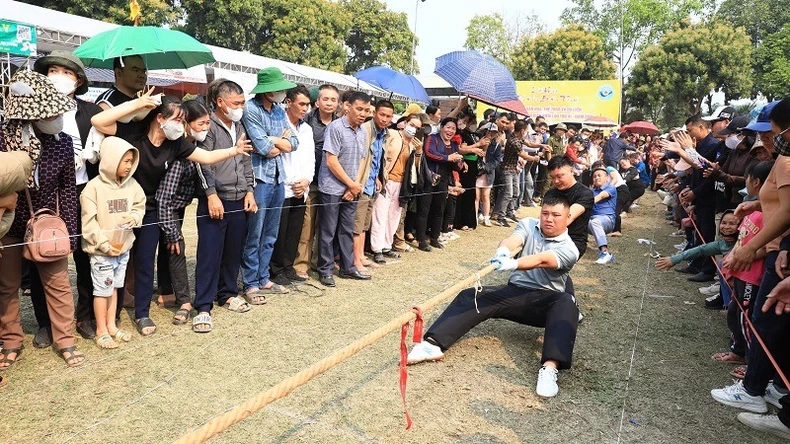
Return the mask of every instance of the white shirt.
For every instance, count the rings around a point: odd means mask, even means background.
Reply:
[[[312,182],[315,171],[315,145],[312,127],[307,123],[303,121],[298,121],[298,127],[294,127],[289,118],[288,122],[289,126],[296,136],[299,143],[297,150],[287,153],[280,154],[283,163],[285,174],[285,199],[294,197],[292,186],[294,183],[303,179]],[[307,193],[303,197],[306,201]]]
[[[72,137],[75,166],[76,185],[81,185],[87,183],[89,180],[84,160],[80,156],[82,152],[83,148],[76,120],[76,108],[63,114],[64,121],[63,132]]]

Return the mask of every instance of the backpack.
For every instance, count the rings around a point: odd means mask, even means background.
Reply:
[[[34,211],[30,194],[26,187],[25,191],[31,217],[27,223],[24,239],[23,255],[28,261],[45,263],[54,262],[66,258],[70,252],[70,237],[65,223],[59,213],[59,202],[56,195],[56,212],[46,208]]]

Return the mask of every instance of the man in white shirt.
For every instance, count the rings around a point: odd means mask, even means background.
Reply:
[[[307,193],[315,171],[314,139],[312,126],[304,120],[310,105],[309,91],[303,85],[286,91],[286,114],[291,130],[298,138],[300,150],[281,154],[285,172],[285,198],[281,215],[279,230],[270,265],[272,282],[281,285],[290,285],[293,281],[302,282],[308,280],[297,274],[293,266],[298,253],[299,242],[305,217]]]

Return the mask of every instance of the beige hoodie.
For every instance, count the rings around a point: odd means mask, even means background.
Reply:
[[[133,226],[140,226],[144,215],[146,198],[143,189],[132,176],[139,165],[139,154],[137,149],[124,140],[117,137],[108,137],[103,140],[101,147],[100,175],[88,182],[80,197],[82,209],[82,249],[89,254],[107,255],[113,246],[123,253],[130,249],[134,240],[134,233],[129,229],[121,229],[125,216],[131,216],[134,221]],[[132,170],[119,184],[116,175],[117,169],[125,153],[131,150],[134,154]]]

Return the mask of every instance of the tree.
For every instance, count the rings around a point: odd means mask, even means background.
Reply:
[[[514,53],[510,68],[516,80],[601,80],[614,78],[615,72],[615,65],[607,58],[601,39],[581,26],[573,25],[561,28],[550,34],[543,34],[533,38],[527,38],[523,40]]]
[[[515,49],[524,38],[530,38],[545,32],[546,26],[533,10],[528,14],[517,12],[508,15],[507,21],[498,13],[487,15],[477,15],[472,18],[466,28],[467,36],[464,48],[473,49],[492,56],[505,64],[509,64]]]
[[[131,25],[129,6],[127,1],[107,0],[74,0],[66,2],[58,0],[21,0],[22,2],[42,7],[113,23]],[[183,16],[183,11],[178,0],[138,0],[141,10],[140,25],[158,26],[175,25]]]
[[[767,97],[769,101],[777,97],[790,97],[790,25],[786,25],[779,31],[767,36],[760,46],[754,52],[755,89]]]
[[[564,10],[561,21],[566,24],[583,24],[603,39],[605,48],[619,66],[620,77],[623,78],[626,71],[635,60],[637,55],[648,46],[656,42],[663,34],[677,23],[693,14],[699,14],[704,10],[703,6],[712,0],[604,0],[597,8],[595,0],[573,0],[574,6]]]
[[[732,26],[745,28],[753,44],[759,44],[770,35],[780,31],[786,23],[790,22],[790,11],[787,7],[787,2],[783,0],[724,0],[713,16],[714,20]]]
[[[353,18],[351,27],[345,39],[345,44],[349,52],[349,56],[345,66],[345,72],[349,74],[368,67],[380,65],[385,65],[395,70],[410,73],[412,65],[412,44],[414,35],[409,26],[407,14],[387,10],[386,4],[378,0],[341,0],[339,4]],[[415,64],[415,73],[420,70]]]
[[[749,93],[751,86],[750,71],[743,69],[744,63],[740,60],[749,60],[752,48],[744,29],[733,29],[720,23],[691,25],[685,22],[663,36],[658,44],[645,49],[633,69],[626,88],[628,103],[641,109],[655,121],[677,126],[688,115],[700,113],[705,102],[710,106],[713,92],[724,92],[726,102]]]

